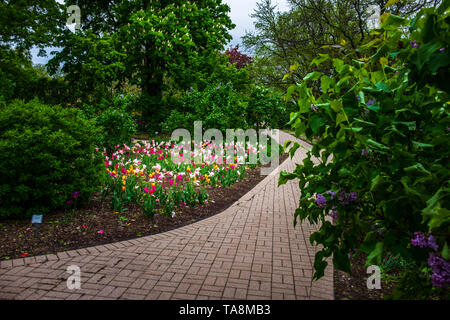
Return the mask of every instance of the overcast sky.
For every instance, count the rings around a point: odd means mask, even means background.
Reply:
[[[230,6],[231,10],[230,16],[233,22],[236,26],[235,29],[231,30],[230,33],[233,37],[233,39],[226,47],[234,46],[237,44],[241,44],[241,38],[245,33],[245,31],[249,31],[253,30],[253,24],[254,20],[250,16],[254,11],[256,7],[256,3],[262,0],[223,0]],[[33,63],[38,64],[45,64],[49,58],[38,57],[37,54],[38,50],[32,50]],[[272,3],[278,5],[277,7],[279,11],[287,11],[288,9],[287,0],[272,0]],[[62,0],[57,0],[58,2],[62,2]]]
[[[231,10],[230,16],[233,22],[236,26],[235,29],[231,30],[230,33],[233,37],[233,39],[230,44],[234,46],[241,43],[240,39],[245,33],[245,31],[250,31],[254,30],[253,23],[254,19],[250,17],[256,7],[256,3],[262,0],[223,0],[230,6]],[[272,0],[273,5],[278,4],[277,9],[282,12],[288,10],[287,0]]]

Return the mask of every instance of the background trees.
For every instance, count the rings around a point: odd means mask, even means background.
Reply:
[[[161,104],[163,91],[168,89],[169,85],[178,89],[185,89],[192,85],[193,80],[189,75],[192,67],[196,67],[196,58],[204,58],[219,51],[231,38],[227,31],[234,27],[228,15],[230,8],[219,0],[185,1],[118,1],[74,1],[82,10],[82,30],[74,34],[67,32],[62,33],[58,39],[59,45],[63,48],[50,63],[54,72],[61,63],[68,80],[76,86],[81,94],[89,87],[95,89],[90,101],[98,101],[101,97],[96,91],[107,94],[106,86],[116,90],[121,88],[125,82],[140,88],[144,102],[142,111],[145,118],[155,126],[161,119]]]
[[[311,66],[310,62],[320,53],[349,59],[362,57],[359,47],[370,39],[366,21],[370,15],[367,9],[371,5],[378,5],[381,9],[381,15],[385,11],[384,7],[388,0],[344,0],[340,1],[328,0],[289,0],[291,10],[281,13],[277,11],[271,0],[260,0],[252,17],[256,19],[255,26],[255,32],[246,34],[243,38],[245,48],[252,51],[256,58],[253,66],[256,79],[267,86],[286,89],[287,83],[282,81],[284,74],[291,72],[293,76],[289,78],[288,83],[294,83],[300,81],[305,75],[314,70],[329,73],[334,69],[329,64]],[[435,6],[439,4],[439,0],[407,0],[398,2],[389,8],[393,14],[408,14],[416,12],[426,6]],[[290,71],[290,66],[296,64],[295,72]]]

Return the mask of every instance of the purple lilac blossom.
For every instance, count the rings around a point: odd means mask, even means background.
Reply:
[[[434,250],[435,251],[437,251],[439,247],[438,246],[436,242],[436,240],[433,235],[430,235],[428,238],[428,247]]]
[[[414,40],[410,42],[411,49],[412,48],[418,48],[419,47],[419,43],[418,45],[416,40]]]
[[[328,214],[334,219],[332,220],[337,220],[338,216],[338,211],[336,210],[336,206],[333,206],[331,212]]]
[[[433,286],[440,287],[447,287],[450,283],[450,263],[442,258],[438,256],[434,253],[430,253],[428,263],[432,269],[431,281]]]
[[[368,106],[374,105],[375,101],[375,99],[369,99],[369,101],[365,104]]]
[[[320,208],[324,208],[326,206],[326,202],[327,202],[325,197],[323,195],[319,194],[317,194],[315,202]]]
[[[336,194],[336,192],[334,191],[329,190],[325,192],[331,196],[331,200],[334,200],[334,198]]]
[[[345,193],[347,192],[341,191],[338,195],[338,199],[343,206],[347,205],[352,202],[354,202],[357,198],[357,193],[355,192]]]
[[[424,234],[420,232],[415,232],[414,234],[414,238],[412,239],[411,240],[412,245],[416,247],[424,248],[427,247],[427,242]]]

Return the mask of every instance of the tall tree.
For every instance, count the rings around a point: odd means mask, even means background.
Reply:
[[[157,121],[165,78],[177,78],[176,84],[187,86],[177,75],[181,69],[189,68],[194,58],[207,52],[220,50],[232,38],[227,31],[234,27],[228,15],[230,8],[219,0],[210,0],[190,1],[186,0],[138,1],[115,0],[94,2],[84,0],[75,2],[80,6],[82,18],[82,30],[74,34],[66,34],[59,39],[63,49],[51,63],[54,70],[60,63],[64,63],[64,71],[74,78],[80,78],[81,66],[91,61],[91,68],[85,71],[86,78],[93,74],[101,75],[103,69],[108,67],[109,75],[115,75],[118,82],[125,80],[140,87],[143,95],[148,98],[148,107],[144,111],[147,116],[151,116]],[[108,76],[103,82],[110,85],[112,81]],[[95,51],[101,45],[104,49]],[[86,41],[92,42],[86,45]]]
[[[27,90],[27,85],[35,75],[31,65],[31,56],[30,51],[34,46],[40,49],[39,55],[45,55],[44,47],[52,44],[54,37],[63,26],[62,19],[62,6],[54,0],[4,0],[0,2],[0,96],[5,99],[22,98],[22,94]]]

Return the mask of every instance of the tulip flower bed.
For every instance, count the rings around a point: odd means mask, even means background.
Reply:
[[[39,238],[34,237],[33,227],[29,219],[0,221],[0,261],[17,258],[58,252],[135,238],[163,232],[189,224],[222,212],[254,187],[265,177],[260,174],[261,164],[247,165],[221,162],[217,157],[213,159],[211,150],[214,146],[206,143],[200,152],[207,158],[199,164],[191,163],[176,163],[171,154],[172,145],[167,143],[141,143],[130,146],[122,146],[115,149],[114,153],[104,154],[105,163],[103,184],[101,190],[93,195],[87,206],[79,208],[77,204],[77,194],[73,194],[71,199],[67,201],[66,209],[44,216],[43,223],[39,229]],[[250,155],[259,155],[263,148],[259,146],[250,149]],[[280,162],[287,158],[287,154],[280,154]],[[244,159],[250,157],[248,152]]]
[[[195,142],[193,145],[195,150],[191,152],[187,145],[183,143],[176,145],[169,142],[156,143],[152,140],[152,143],[137,143],[131,147],[125,145],[121,148],[116,145],[116,151],[110,155],[104,151],[106,172],[105,184],[101,191],[103,199],[109,196],[112,208],[116,211],[122,212],[125,206],[131,203],[137,203],[142,209],[143,214],[152,219],[157,212],[171,217],[176,214],[175,208],[183,206],[192,208],[207,203],[208,195],[205,190],[205,186],[214,186],[228,187],[243,178],[245,174],[246,167],[237,163],[245,163],[251,154],[256,158],[265,148],[259,145],[254,147],[249,144],[224,144],[225,149],[215,154],[218,146],[206,141],[195,149]],[[183,158],[187,154],[191,158],[188,160]],[[203,161],[196,164],[193,159]],[[238,151],[242,153],[238,160]]]

